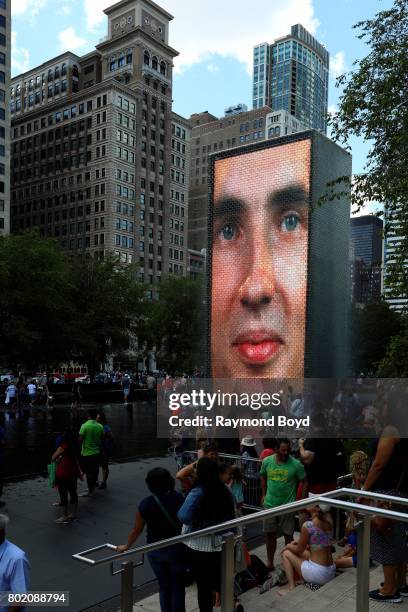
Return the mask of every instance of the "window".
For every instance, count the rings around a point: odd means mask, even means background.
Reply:
[[[158,62],[157,57],[153,56],[152,61],[152,67],[154,70],[158,70]]]
[[[144,64],[145,65],[149,66],[150,64],[150,54],[146,51],[145,50],[143,58]]]
[[[5,83],[5,73],[4,71],[0,71],[0,81],[1,83]]]

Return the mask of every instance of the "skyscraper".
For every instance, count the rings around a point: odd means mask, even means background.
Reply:
[[[386,300],[392,309],[400,312],[407,309],[408,303],[408,299],[407,295],[394,295],[387,283],[387,277],[390,273],[390,266],[397,262],[398,252],[398,247],[408,238],[404,234],[403,226],[397,217],[402,213],[398,208],[391,213],[386,205],[384,208],[385,214],[385,232],[384,241],[383,264],[382,289],[383,294]],[[408,271],[408,261],[403,259],[399,262],[399,266]]]
[[[0,235],[8,234],[10,229],[10,122],[9,101],[10,81],[10,62],[11,40],[11,21],[10,10],[11,0],[0,0]]]
[[[308,128],[312,128],[325,132],[328,98],[329,53],[302,25],[298,24],[291,27],[291,33],[269,44],[264,42],[254,47],[253,68],[253,109],[269,106],[274,110],[286,110]]]
[[[160,281],[161,273],[169,272],[171,150],[172,134],[172,78],[173,58],[178,54],[169,44],[169,23],[173,16],[150,0],[123,0],[104,10],[108,20],[108,34],[90,54],[80,57],[68,51],[13,79],[11,85],[12,137],[12,224],[14,232],[37,226],[43,236],[54,236],[64,249],[101,257],[111,251],[124,263],[137,263],[140,279],[153,283]]]
[[[382,220],[373,215],[366,215],[364,216],[351,218],[350,224],[351,240],[351,250],[352,260],[351,265],[353,301],[359,303],[366,303],[379,301],[381,296],[381,286],[382,248],[382,232],[383,224]]]

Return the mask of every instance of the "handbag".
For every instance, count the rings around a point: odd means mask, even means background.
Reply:
[[[183,578],[184,586],[188,587],[193,584],[195,580],[193,572],[188,560],[188,555],[184,553],[183,557],[184,573]],[[153,495],[153,497],[161,511],[171,524],[178,532],[180,526],[174,520],[156,495]],[[186,546],[181,549],[185,552]]]
[[[48,479],[49,487],[54,488],[56,484],[56,462],[52,461],[51,463],[47,465]]]

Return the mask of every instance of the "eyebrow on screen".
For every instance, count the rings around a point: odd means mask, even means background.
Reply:
[[[294,184],[280,190],[271,192],[268,197],[268,202],[269,206],[274,208],[276,207],[280,208],[304,206],[308,204],[308,196],[302,186]]]
[[[242,200],[238,198],[230,198],[226,197],[221,199],[214,202],[214,206],[213,211],[214,218],[221,218],[227,215],[233,215],[238,216],[242,215],[247,208],[246,203]]]

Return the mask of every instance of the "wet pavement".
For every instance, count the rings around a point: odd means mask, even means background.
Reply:
[[[52,503],[59,499],[56,490],[50,488],[45,478],[41,477],[5,484],[3,499],[8,504],[1,510],[10,516],[8,538],[27,552],[31,565],[31,590],[58,590],[70,592],[70,606],[60,609],[78,612],[117,595],[120,591],[120,576],[110,576],[110,566],[91,567],[72,559],[73,554],[104,543],[125,543],[129,532],[133,525],[135,514],[139,501],[148,493],[144,480],[148,470],[159,465],[168,469],[174,474],[177,468],[174,460],[168,457],[157,457],[112,465],[107,490],[97,491],[94,498],[80,498],[78,520],[67,525],[57,525],[54,521],[60,514],[59,508],[52,507]],[[144,565],[135,569],[135,582],[139,584],[153,580],[153,575],[147,560]],[[111,604],[101,605],[100,610],[111,610]],[[138,542],[141,546],[145,541],[143,534]],[[35,609],[47,611],[51,609],[39,607]],[[155,444],[151,438],[147,443]]]
[[[168,440],[156,438],[156,407],[145,400],[126,405],[122,403],[85,403],[78,414],[72,414],[69,403],[58,404],[48,411],[43,407],[17,412],[16,410],[10,411],[0,408],[0,424],[6,429],[6,445],[4,465],[4,476],[6,480],[43,473],[55,449],[55,439],[67,426],[77,430],[85,419],[87,409],[94,408],[104,411],[115,438],[113,449],[113,459],[119,461],[134,458],[161,456],[167,451]]]

